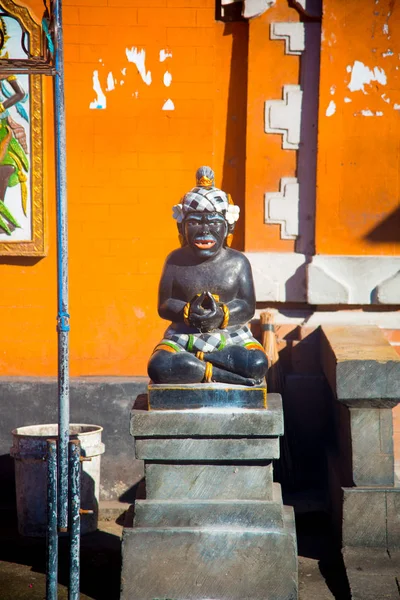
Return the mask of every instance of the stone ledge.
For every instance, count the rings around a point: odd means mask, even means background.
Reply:
[[[136,458],[149,461],[233,461],[238,462],[271,460],[279,458],[279,438],[256,438],[235,438],[231,439],[225,438],[208,438],[204,439],[186,438],[179,439],[175,438],[166,439],[156,438],[135,438],[135,454]]]
[[[361,408],[393,408],[400,400],[400,357],[386,339],[381,331],[376,326],[350,327],[335,327],[323,326],[321,337],[321,361],[324,372],[334,394],[339,401],[350,407]]]
[[[282,400],[280,394],[267,394],[268,409],[226,408],[159,410],[146,410],[135,408],[140,405],[140,401],[134,403],[131,415],[130,433],[133,437],[172,437],[181,436],[195,437],[199,436],[220,437],[245,436],[252,435],[261,437],[266,436],[283,436],[283,423]]]

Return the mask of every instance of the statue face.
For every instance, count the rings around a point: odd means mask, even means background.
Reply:
[[[206,259],[216,255],[223,246],[224,241],[227,234],[227,222],[222,214],[215,212],[194,212],[187,215],[184,222],[184,230],[187,243],[198,258]]]

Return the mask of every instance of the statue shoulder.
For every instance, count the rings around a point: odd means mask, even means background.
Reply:
[[[172,251],[167,257],[164,264],[164,268],[171,268],[177,266],[184,266],[187,261],[187,250],[184,246],[183,248],[178,248]]]
[[[244,270],[252,272],[251,271],[251,265],[248,259],[243,252],[231,248],[227,248],[228,256],[229,261],[235,262],[236,264],[240,264]]]

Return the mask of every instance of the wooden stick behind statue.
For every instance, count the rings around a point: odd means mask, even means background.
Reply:
[[[149,360],[148,373],[154,383],[182,383],[221,382],[253,386],[261,383],[267,371],[268,362],[261,344],[253,338],[247,324],[255,313],[255,296],[251,267],[246,257],[240,252],[229,247],[236,221],[239,217],[239,208],[232,203],[229,195],[214,186],[214,172],[208,167],[201,167],[196,174],[196,186],[183,197],[181,203],[173,207],[174,217],[177,221],[181,246],[167,257],[160,283],[158,308],[159,316],[172,322]]]

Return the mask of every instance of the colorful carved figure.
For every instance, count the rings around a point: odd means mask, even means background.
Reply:
[[[222,382],[253,386],[260,383],[264,378],[269,364],[261,344],[253,338],[247,323],[253,317],[255,309],[255,294],[250,264],[243,254],[230,248],[234,228],[239,216],[239,208],[233,204],[229,195],[214,186],[214,172],[208,167],[201,167],[196,174],[196,186],[184,196],[180,204],[173,206],[174,216],[178,225],[179,237],[182,247],[172,252],[167,258],[160,282],[158,312],[161,317],[172,322],[162,340],[156,347],[148,365],[148,373],[154,383],[181,383]]]
[[[29,162],[27,157],[28,149],[25,129],[10,116],[9,109],[14,105],[20,117],[28,122],[28,116],[22,104],[27,98],[26,94],[15,75],[0,75],[0,227],[7,235],[11,235],[11,231],[20,225],[6,206],[5,199],[7,188],[20,184],[21,188],[21,199],[23,214],[27,215],[27,174],[29,170]],[[2,50],[8,39],[5,21],[0,18],[0,36],[3,41]],[[1,52],[1,58],[7,58],[8,52]]]

